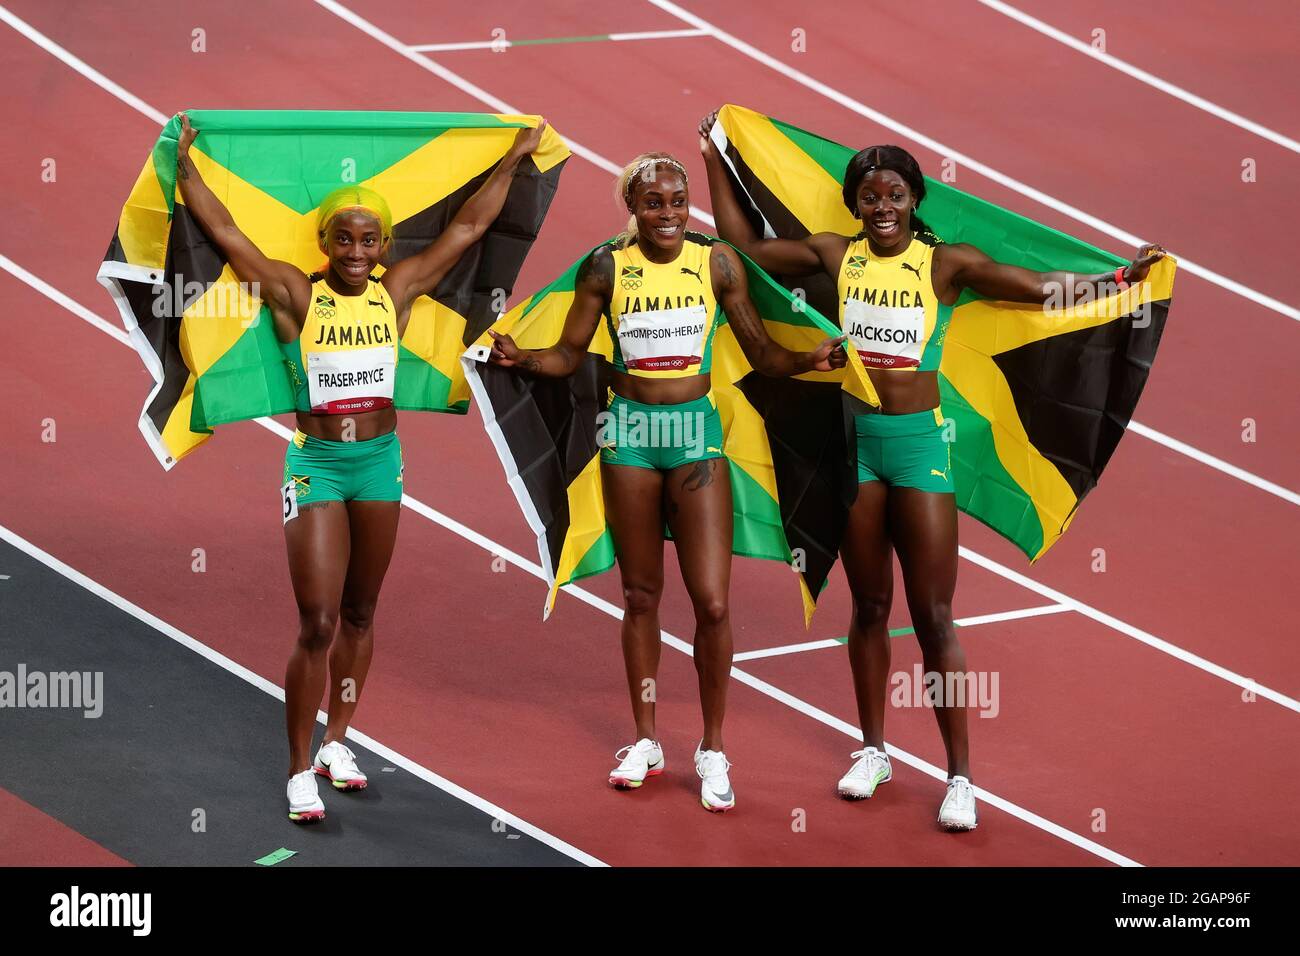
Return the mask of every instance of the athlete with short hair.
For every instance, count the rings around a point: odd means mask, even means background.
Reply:
[[[842,199],[864,228],[854,237],[822,232],[799,240],[759,238],[734,195],[721,156],[709,136],[718,112],[703,119],[699,131],[719,234],[771,273],[792,277],[824,273],[836,282],[841,324],[857,350],[882,403],[880,413],[855,417],[859,485],[840,551],[854,604],[847,642],[865,747],[851,755],[855,762],[837,786],[841,797],[866,799],[893,774],[884,741],[884,709],[890,662],[890,640],[887,629],[893,586],[891,550],[898,550],[909,609],[927,672],[946,674],[966,671],[965,655],[955,636],[951,607],[957,572],[957,511],[939,402],[938,369],[949,318],[963,289],[1002,301],[1044,303],[1064,290],[1068,298],[1112,294],[1116,284],[1141,282],[1165,250],[1146,244],[1128,267],[1105,274],[1040,273],[996,262],[972,245],[945,243],[926,227],[916,212],[925,196],[925,182],[917,161],[900,146],[872,146],[857,153],[847,166]],[[934,709],[947,754],[949,784],[939,815],[939,824],[949,830],[974,830],[978,818],[970,779],[966,709],[941,700]]]
[[[348,186],[329,194],[318,207],[317,238],[328,263],[310,277],[290,263],[267,258],[238,227],[226,208],[203,181],[188,152],[198,133],[182,112],[182,134],[178,145],[177,184],[186,207],[242,282],[253,284],[270,312],[296,387],[297,429],[287,451],[283,476],[284,528],[291,578],[299,611],[299,634],[284,677],[290,756],[288,794],[290,820],[303,824],[325,816],[315,777],[326,776],[337,790],[359,790],[368,784],[344,738],[362,690],[372,655],[375,605],[394,547],[403,487],[402,462],[392,398],[399,343],[417,297],[429,294],[501,213],[517,164],[537,146],[546,123],[519,131],[509,152],[430,246],[392,265],[378,278],[371,274],[387,251],[392,237],[391,215],[385,199],[366,187]],[[317,711],[329,671],[328,722],[321,747],[313,760],[309,751]]]
[[[653,686],[660,657],[659,603],[663,585],[664,522],[670,526],[696,619],[694,651],[705,729],[695,757],[704,808],[722,812],[736,805],[721,733],[732,657],[728,597],[733,529],[731,486],[720,421],[710,387],[713,336],[724,314],[752,367],[765,375],[783,376],[842,367],[847,359],[838,338],[828,338],[810,353],[793,353],[771,340],[749,296],[746,271],[735,249],[687,229],[689,199],[686,169],[666,152],[641,154],[622,171],[616,190],[617,202],[631,214],[625,234],[593,251],[578,268],[574,299],[559,341],[548,349],[520,350],[509,335],[496,334],[490,361],[536,375],[562,378],[576,372],[602,320],[613,344],[614,381],[606,445],[600,455],[605,512],[615,546],[624,595],[622,645],[635,725],[635,742],[615,754],[621,761],[608,777],[615,788],[637,788],[664,769],[664,756],[656,734]]]

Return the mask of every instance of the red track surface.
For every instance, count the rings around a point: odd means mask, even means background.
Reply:
[[[542,627],[543,584],[518,569],[496,575],[484,550],[407,511],[379,616],[379,646],[356,728],[609,863],[1096,864],[1100,858],[986,804],[977,833],[954,839],[932,827],[942,784],[903,765],[869,805],[841,804],[831,792],[854,740],[748,687],[733,683],[726,736],[740,805],[721,820],[699,809],[689,757],[699,722],[693,669],[685,656],[666,649],[659,694],[670,773],[634,794],[610,793],[602,779],[629,730],[614,619],[567,596]],[[1299,157],[1131,80],[971,2],[901,10],[897,44],[864,39],[879,23],[869,10],[858,27],[815,5],[695,3],[717,25],[873,107],[1046,192],[1283,301],[1300,302],[1300,279],[1271,253],[1296,217]],[[134,427],[150,379],[135,355],[8,275],[0,279],[5,311],[2,523],[103,584],[279,684],[295,621],[274,497],[282,443],[255,424],[226,427],[201,453],[164,475]],[[1271,825],[1300,741],[1295,714],[1094,621],[1072,613],[965,629],[971,667],[1000,673],[1001,713],[971,726],[977,784],[1143,864],[1295,864],[1300,858],[1295,824]],[[1069,534],[1032,570],[1009,545],[971,521],[961,527],[966,546],[1141,629],[1292,697],[1300,693],[1300,656],[1289,634],[1295,506],[1135,435],[1127,436]],[[16,14],[154,107],[488,109],[307,0],[296,0],[277,19],[308,40],[287,46],[255,33],[248,8],[223,4],[201,14],[150,3],[126,31],[112,6],[67,16],[31,1],[10,6]],[[666,148],[693,161],[698,116],[725,101],[740,102],[848,143],[902,140],[708,37],[628,43],[590,43],[436,55],[437,60],[518,109],[544,113],[562,134],[618,163],[645,149]],[[157,130],[153,123],[4,26],[0,33],[10,84],[0,118],[25,135],[0,141],[0,155],[18,183],[0,252],[107,319],[117,316],[93,276],[121,203]],[[1137,419],[1275,482],[1293,487],[1300,427],[1286,405],[1295,322],[1183,271],[1161,354]],[[532,560],[536,551],[475,412],[468,417],[404,416],[408,493]],[[1255,98],[1296,72],[1288,49],[1255,45],[1222,70],[1206,69],[1181,20],[1153,34],[1152,14],[1117,5],[1085,27],[1043,9],[1026,9],[1086,38],[1093,25],[1107,27],[1112,52],[1293,136],[1286,96]],[[652,6],[480,5],[472,12],[394,1],[363,15],[408,44],[489,38],[497,25],[516,38],[680,28],[686,24]],[[848,602],[838,571],[811,633],[802,631],[790,573],[768,563],[740,561],[732,580],[738,651],[844,634]],[[608,175],[575,155],[517,291],[530,291],[620,224]],[[851,724],[855,717],[844,650],[828,649],[741,663],[739,668]],[[965,561],[954,611],[960,617],[1052,603]],[[963,169],[958,186],[1109,248],[1119,243]],[[939,765],[943,755],[930,713],[903,709],[890,713],[890,743]],[[662,625],[689,641],[690,607],[671,567]],[[1277,36],[1287,13],[1258,5],[1252,35]],[[915,641],[895,641],[895,669],[911,671]],[[610,574],[585,586],[618,604],[617,580]],[[1260,182],[1240,183],[1240,157],[1258,158]],[[808,54],[788,52],[792,28],[807,30]],[[1259,443],[1240,442],[1243,417],[1259,422]],[[39,182],[43,158],[58,160],[58,183]],[[189,52],[194,27],[207,30],[208,53]],[[39,441],[43,418],[58,421],[58,443]],[[192,548],[206,548],[208,572],[190,572]],[[1096,547],[1106,548],[1107,573],[1090,571]],[[807,832],[791,831],[794,810],[807,811]],[[1095,808],[1106,811],[1107,831],[1091,830]],[[927,170],[942,157],[915,149]]]

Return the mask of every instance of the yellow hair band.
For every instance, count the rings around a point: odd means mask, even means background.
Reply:
[[[318,206],[317,217],[318,244],[323,252],[327,251],[325,233],[334,218],[344,212],[359,212],[377,220],[381,224],[382,240],[387,241],[392,235],[392,216],[386,200],[375,191],[363,186],[346,186],[329,193]]]

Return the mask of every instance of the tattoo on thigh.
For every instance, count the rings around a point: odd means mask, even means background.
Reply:
[[[328,501],[318,501],[299,505],[298,510],[300,514],[307,511],[315,509],[322,509],[328,506],[332,502]]]
[[[690,474],[686,478],[683,483],[684,490],[693,491],[712,484],[715,475],[715,467],[717,459],[709,459],[695,463]]]

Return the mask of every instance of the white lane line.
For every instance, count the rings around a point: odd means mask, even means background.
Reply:
[[[1300,142],[1253,121],[1101,50],[1000,0],[976,0],[981,4],[1085,55],[1143,83],[1255,135],[1281,146],[1293,152],[1300,153]]]
[[[1203,671],[1281,705],[1300,714],[1300,701],[1258,684],[1250,678],[1245,677],[1082,602],[973,551],[963,546],[959,546],[959,554],[968,560],[996,574],[1063,605],[1110,628]]]
[[[1,524],[0,538],[74,583],[186,648],[279,701],[284,702],[284,692],[279,686],[218,652],[60,560]],[[487,800],[447,779],[363,733],[350,729],[347,736],[440,790],[503,822],[572,859],[590,866],[606,866],[603,862]],[[318,711],[317,719],[323,726],[326,722],[326,713]]]
[[[1074,609],[1060,604],[1050,605],[968,617],[953,620],[956,626],[965,627],[1067,612]],[[733,657],[733,661],[740,662],[809,651],[844,646],[842,639],[823,639],[736,653]]]
[[[1066,596],[1040,583],[964,547],[959,547],[959,555],[1005,578],[1062,603],[1069,603],[1072,608],[1116,630],[1174,657],[1233,683],[1283,705],[1294,711],[1300,712],[1300,703],[1287,696],[1256,684],[1251,678],[1246,678],[1150,634],[1111,616]],[[36,279],[39,285],[28,283],[44,294],[49,294],[46,290],[57,293],[58,297],[50,295],[60,304],[70,303],[75,306],[74,313],[84,318],[83,313],[94,315],[41,280]],[[0,265],[12,272],[15,276],[27,283],[27,277],[37,278],[21,267],[9,268],[15,265],[6,257],[0,255]],[[353,18],[346,15],[347,11],[332,0],[315,0],[321,6],[333,6],[344,12],[338,14],[349,22],[353,22]],[[413,53],[406,53],[407,56],[416,58],[417,62],[427,63],[431,68],[437,65]],[[498,111],[510,113],[518,113],[500,101],[495,101],[503,107]],[[440,75],[444,72],[456,76],[443,68],[439,67],[435,71]],[[473,95],[480,97],[491,96],[480,90]],[[398,47],[402,46],[394,39],[383,33],[389,40]],[[457,77],[458,82],[469,83]],[[107,325],[101,318],[99,322]],[[264,424],[270,420],[262,419]],[[48,38],[46,42],[53,44]]]
[[[413,45],[408,48],[417,52],[446,52],[489,49],[502,51],[517,46],[540,46],[559,45],[582,42],[596,42],[605,41],[620,42],[706,36],[704,31],[696,29],[675,30],[632,32],[601,35],[533,39],[512,41],[504,37],[498,40],[434,43]]]
[[[823,649],[827,649],[844,646],[841,641],[834,639],[821,639],[743,652],[738,652],[733,655],[733,662],[738,663],[753,660]]]
[[[518,110],[449,70],[411,50],[389,35],[331,0],[316,0],[317,3],[413,62],[500,113],[519,114]],[[1191,446],[1131,420],[1130,430],[1294,504],[1300,504],[1300,496],[1274,483],[1198,450]],[[35,42],[97,83],[124,102],[148,116],[165,121],[163,115],[90,67],[50,39],[15,17],[8,15],[4,19]],[[571,140],[565,140],[571,151],[612,175],[620,175],[622,168],[599,154]],[[709,212],[692,205],[690,209],[691,216],[712,227],[717,225]]]
[[[1135,421],[1131,420],[1129,424],[1129,430],[1150,440],[1246,483],[1269,493],[1294,505],[1300,505],[1300,494],[1211,455],[1170,436]]]
[[[913,128],[884,114],[788,65],[668,0],[646,0],[651,4],[708,33],[739,52],[853,112],[912,140],[1011,190],[1133,247],[1140,247],[1146,240],[997,170],[928,136]],[[1190,260],[1175,252],[1179,268],[1205,279],[1227,290],[1294,320],[1300,320],[1300,310]]]
[[[1053,823],[1037,814],[981,788],[976,788],[976,793],[989,804],[1029,824],[1084,850],[1118,865],[1137,866],[1136,862],[1088,838]],[[404,495],[401,503],[416,513],[543,581],[546,577],[540,566],[487,537],[410,496]],[[860,730],[745,672],[733,667],[731,676],[761,693],[850,736],[857,743],[861,738]],[[939,781],[946,781],[946,771],[893,745],[887,745],[890,756]],[[562,591],[618,620],[622,619],[623,609],[574,585],[567,585]],[[483,801],[489,811],[519,829],[541,840],[543,832]],[[693,646],[665,631],[660,632],[664,644],[688,656],[693,656]],[[292,438],[291,430],[268,418],[259,418],[257,423],[286,441]],[[275,686],[255,675],[251,675],[259,685]],[[103,324],[91,322],[96,329],[112,334]],[[222,656],[196,642],[192,642],[216,657]],[[83,317],[79,309],[67,308],[72,314]],[[45,288],[32,284],[35,290],[45,294]],[[66,308],[64,301],[48,296]],[[0,266],[10,261],[0,257]],[[431,778],[443,779],[429,772]],[[592,857],[592,865],[600,863]]]
[[[4,7],[0,5],[0,20],[28,38],[43,49],[94,83],[162,126],[166,124],[168,117],[147,104],[41,33]]]

